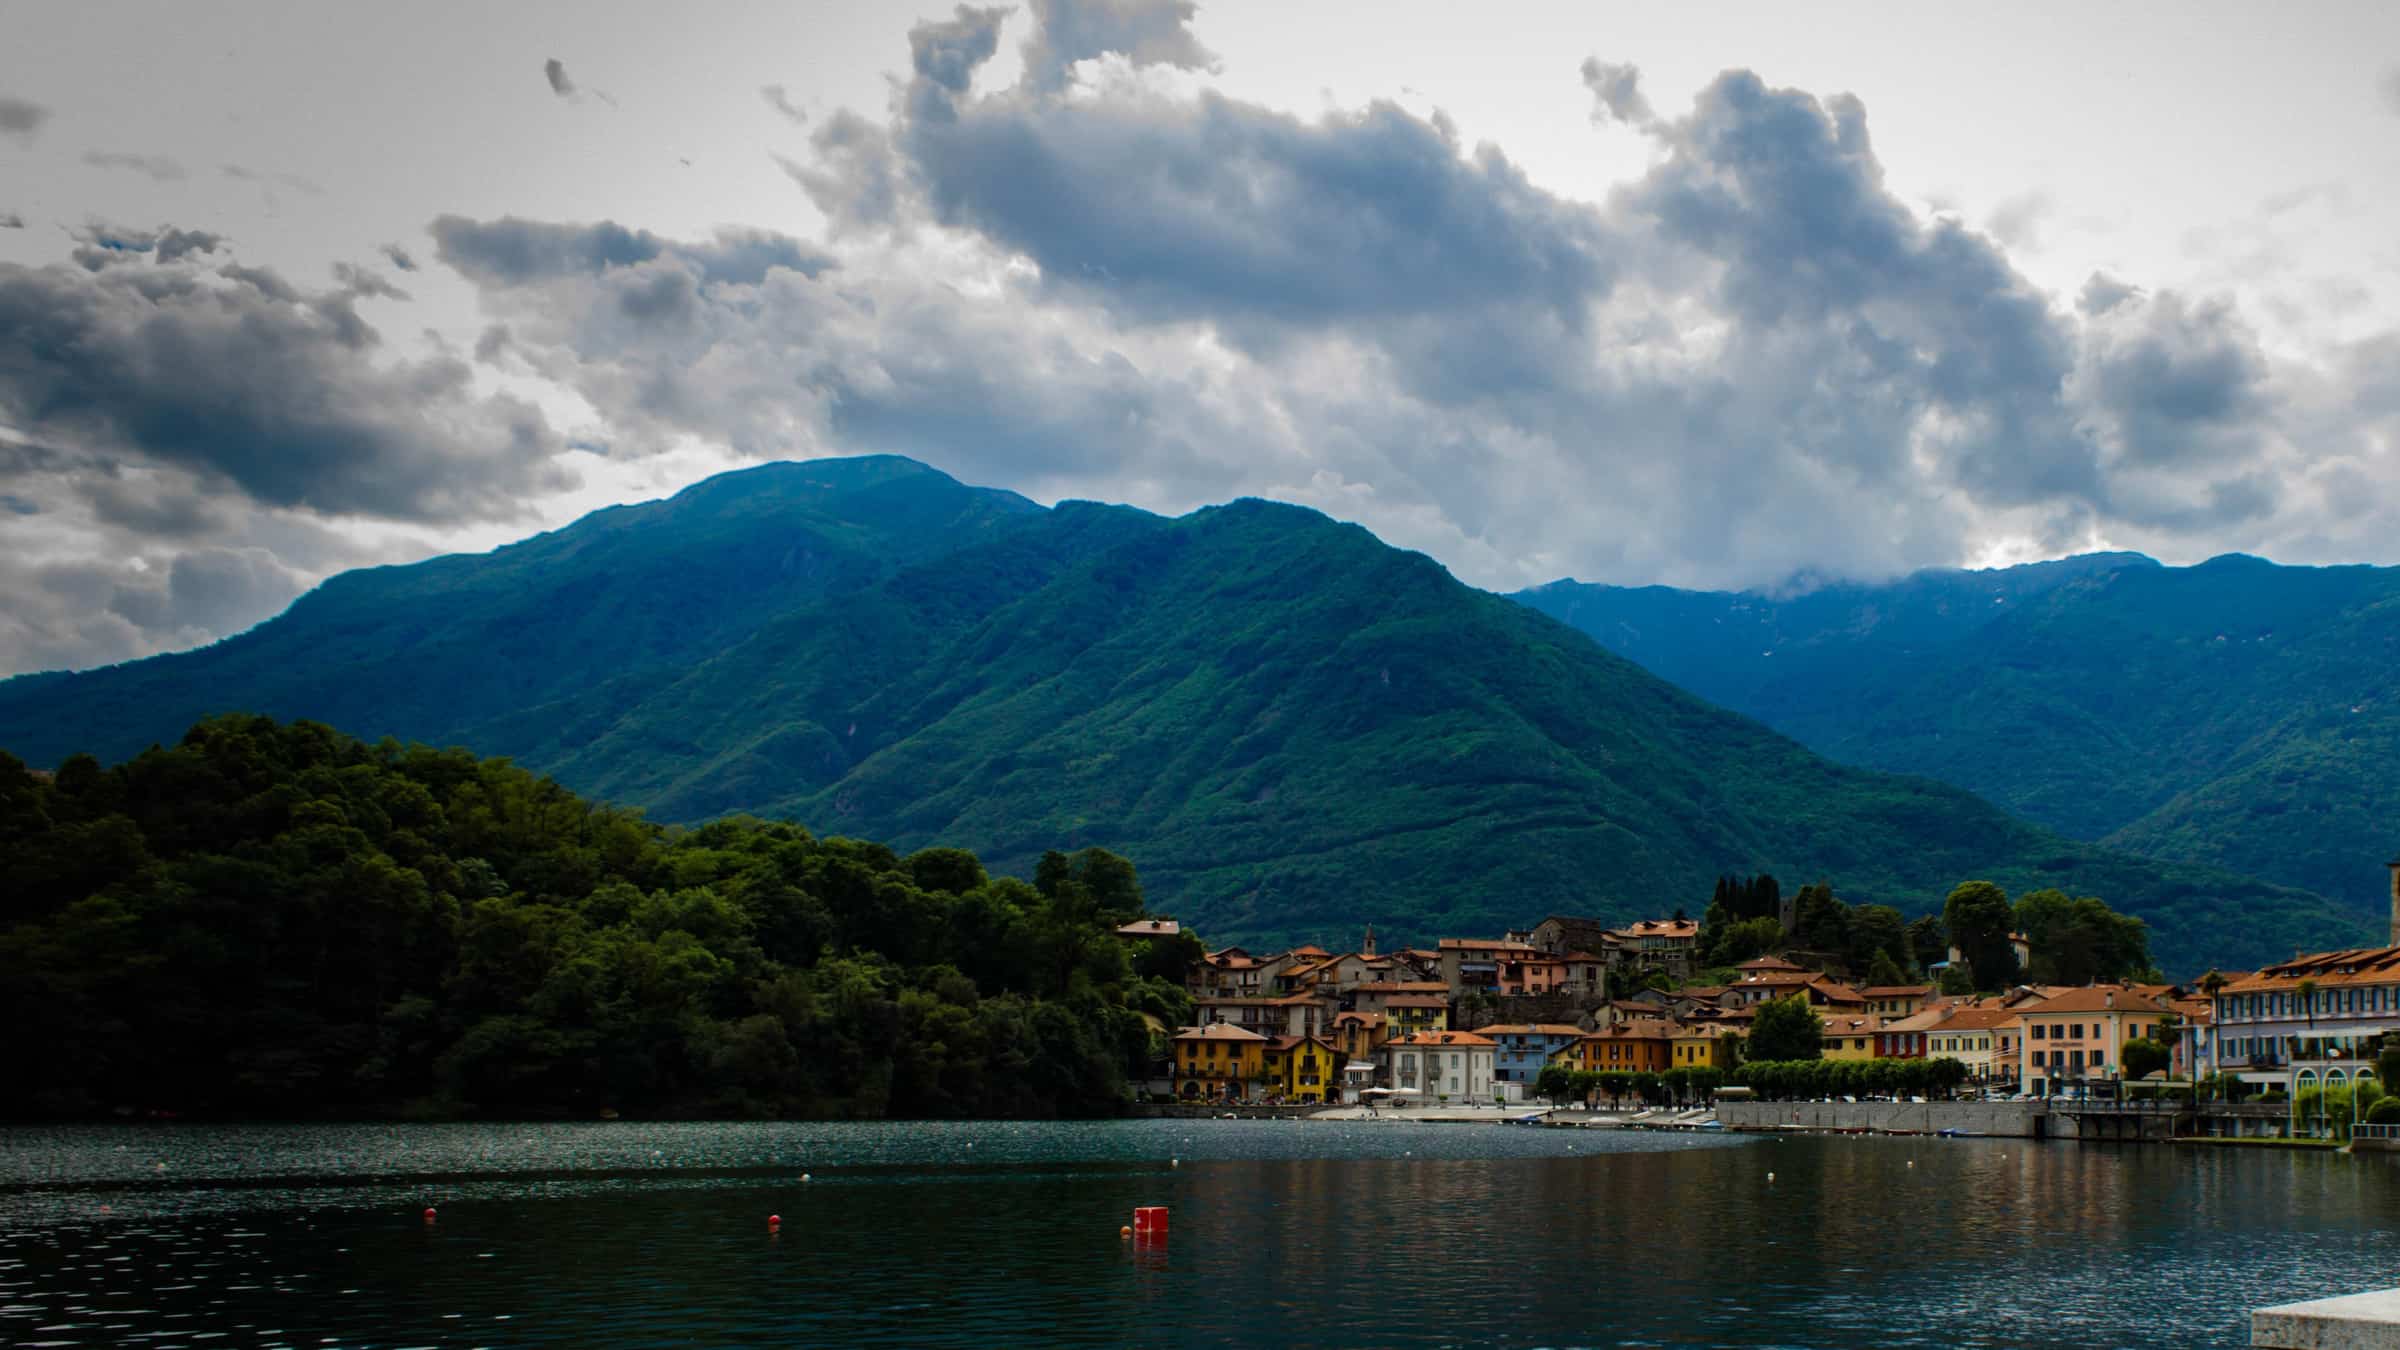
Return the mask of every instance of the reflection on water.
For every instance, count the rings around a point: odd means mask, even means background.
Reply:
[[[0,1131],[0,1342],[15,1344],[555,1345],[736,1343],[1318,1345],[2242,1345],[2251,1306],[2399,1283],[2400,1172],[2382,1158],[1977,1141],[1707,1139],[1442,1125],[1197,1121],[1070,1125],[641,1125]],[[1168,1242],[1144,1249],[1117,1236],[1133,1205],[1171,1206]]]

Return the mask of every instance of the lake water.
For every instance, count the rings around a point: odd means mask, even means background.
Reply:
[[[1983,1140],[1698,1137],[1386,1122],[1144,1121],[1097,1124],[651,1125],[0,1129],[0,1345],[785,1345],[1574,1346],[2242,1346],[2252,1306],[2400,1284],[2400,1167],[2393,1158]],[[1139,1204],[1171,1207],[1165,1244],[1140,1247],[1117,1234]]]

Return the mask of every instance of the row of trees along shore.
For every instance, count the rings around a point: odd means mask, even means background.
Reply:
[[[0,1015],[15,1034],[2,1113],[56,1116],[159,1111],[256,1117],[661,1114],[828,1117],[1084,1116],[1118,1112],[1171,1029],[1192,1015],[1182,978],[1199,945],[1187,937],[1125,943],[1112,930],[1144,913],[1134,867],[1104,850],[1044,856],[1032,881],[992,877],[971,853],[939,847],[911,854],[745,817],[674,830],[592,803],[504,761],[388,741],[370,746],[318,724],[229,715],[112,769],[78,756],[47,777],[0,753]]]
[[[1790,927],[1785,927],[1783,891],[1774,875],[1721,876],[1698,928],[1700,964],[1720,977],[1750,958],[1796,950],[1864,985],[1897,985],[1934,977],[1938,965],[1944,994],[2002,990],[2020,982],[2077,986],[2117,980],[2165,983],[2150,960],[2147,927],[2139,917],[2118,914],[2098,897],[2073,897],[2052,887],[2028,892],[2012,901],[2003,889],[1990,881],[1965,881],[1948,894],[1941,912],[1909,920],[1889,905],[1844,903],[1824,881],[1804,886],[1790,898]],[[2031,963],[2021,967],[2011,933],[2026,937]],[[1953,947],[1960,959],[1947,961]]]

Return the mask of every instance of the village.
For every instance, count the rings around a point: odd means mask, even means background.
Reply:
[[[2275,1106],[2340,1094],[2358,1123],[2380,1091],[2375,1061],[2387,1033],[2400,1033],[2400,867],[2394,870],[2391,946],[2310,954],[2253,972],[2212,972],[2189,983],[2024,984],[1982,994],[1944,994],[1939,983],[1855,984],[1793,952],[1757,956],[1701,981],[1698,923],[1680,915],[1617,926],[1558,914],[1498,939],[1442,938],[1432,947],[1380,951],[1370,926],[1355,950],[1337,953],[1310,944],[1276,952],[1210,949],[1187,975],[1196,1020],[1174,1032],[1166,1072],[1149,1085],[1154,1099],[1195,1106],[1506,1107],[1540,1101],[1674,1108],[1776,1095],[1938,1095],[1993,1101],[2130,1101],[2175,1090],[2245,1107],[2268,1124],[2235,1123],[2226,1133],[2332,1132]],[[1122,930],[1128,938],[1173,928],[1173,920],[1146,920]],[[1813,1026],[1814,1042],[1794,1052],[1788,1028]],[[2020,966],[2032,965],[2022,934],[2010,934]],[[1783,1023],[1773,1038],[1758,1035],[1761,1016]]]

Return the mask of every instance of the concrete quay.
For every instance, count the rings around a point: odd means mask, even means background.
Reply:
[[[2251,1345],[2279,1350],[2400,1350],[2400,1288],[2283,1305],[2253,1311]]]
[[[1946,1130],[1979,1136],[2038,1139],[2052,1137],[2053,1129],[2045,1103],[1941,1101],[1925,1102],[1861,1101],[1720,1102],[1716,1108],[1717,1117],[1727,1129],[1745,1131],[1805,1131],[1933,1134]]]

